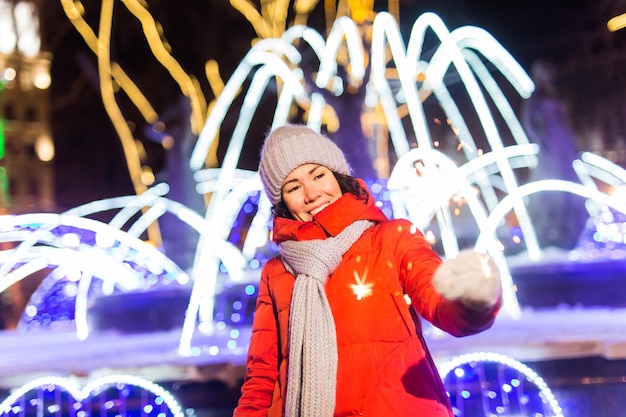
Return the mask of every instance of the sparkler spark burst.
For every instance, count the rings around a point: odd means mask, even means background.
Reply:
[[[364,272],[362,279],[357,271],[352,271],[356,282],[355,284],[350,284],[351,289],[356,296],[358,301],[362,299],[372,295],[373,289],[374,284],[370,282],[371,283],[366,283],[367,273],[367,268]]]

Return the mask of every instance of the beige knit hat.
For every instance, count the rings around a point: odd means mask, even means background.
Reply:
[[[277,128],[269,133],[265,140],[260,156],[259,173],[266,193],[273,206],[281,200],[281,190],[284,179],[298,166],[308,163],[323,165],[333,171],[350,176],[350,168],[341,149],[328,138],[303,125],[293,125],[289,124]]]

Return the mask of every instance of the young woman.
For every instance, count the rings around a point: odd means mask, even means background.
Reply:
[[[335,416],[402,416],[449,417],[453,415],[446,392],[421,333],[420,316],[455,337],[473,334],[491,327],[501,303],[501,289],[498,271],[485,255],[463,250],[456,258],[443,262],[418,230],[406,219],[389,220],[379,208],[363,182],[350,176],[350,169],[341,150],[330,140],[305,126],[287,125],[270,132],[262,149],[259,170],[266,194],[274,206],[273,239],[279,246],[280,256],[268,261],[262,272],[242,394],[234,416],[330,417]]]

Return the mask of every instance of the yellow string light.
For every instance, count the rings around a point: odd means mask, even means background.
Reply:
[[[610,19],[607,23],[607,27],[611,32],[615,32],[626,27],[626,13],[621,14]]]

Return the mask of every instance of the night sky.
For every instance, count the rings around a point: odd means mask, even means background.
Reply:
[[[59,1],[43,1],[43,49],[52,52],[51,122],[57,150],[56,163],[57,202],[61,211],[95,199],[134,193],[123,158],[121,145],[104,110],[98,90],[96,59],[65,15]],[[604,31],[608,17],[614,15],[620,3],[626,8],[625,1],[539,1],[519,2],[454,0],[450,1],[403,1],[400,5],[400,22],[405,38],[417,16],[426,11],[434,11],[439,14],[450,29],[469,24],[484,28],[503,44],[527,71],[536,59],[548,59],[558,63],[569,60],[578,51],[561,47],[563,38],[586,31]],[[172,47],[172,53],[186,71],[199,79],[208,102],[213,99],[204,72],[204,63],[211,58],[218,61],[223,81],[227,81],[231,72],[248,50],[255,35],[249,23],[225,0],[154,0],[148,2],[151,13],[163,26],[165,35]],[[112,59],[118,62],[147,95],[158,112],[165,114],[180,95],[180,91],[163,70],[156,66],[143,38],[140,25],[130,15],[121,2],[115,2]],[[146,141],[144,145],[148,153],[147,163],[157,171],[163,165],[164,153],[159,145]],[[84,2],[87,20],[92,28],[97,29],[101,2],[88,0]],[[130,120],[139,120],[133,109],[122,108]],[[376,2],[376,9],[386,9],[383,2]],[[254,162],[255,155],[248,158]]]

